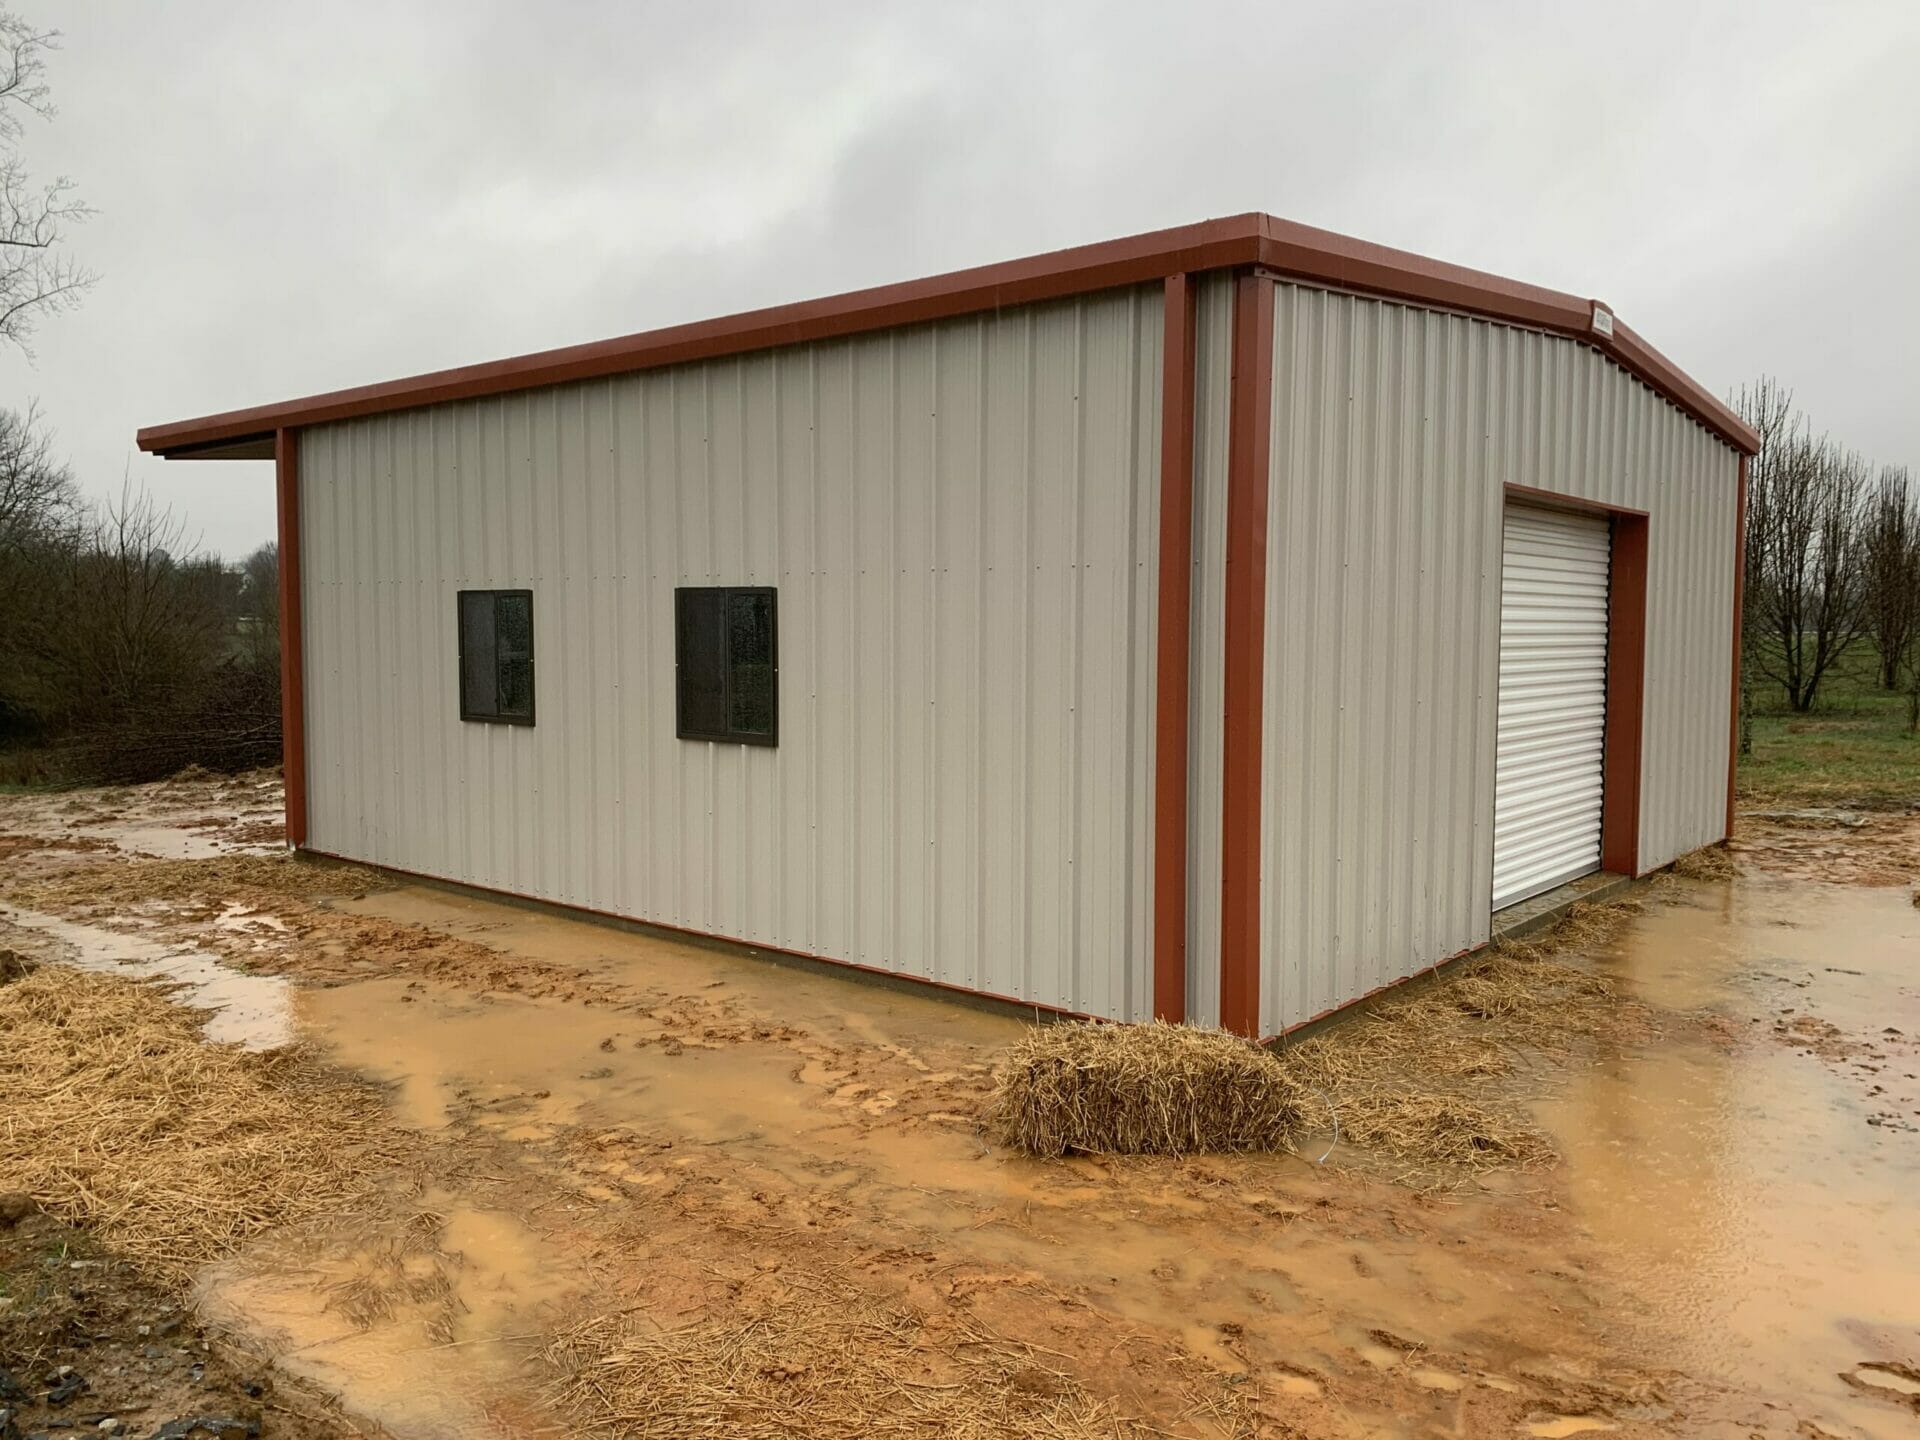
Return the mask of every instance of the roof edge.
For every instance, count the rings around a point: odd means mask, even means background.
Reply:
[[[1618,321],[1609,337],[1594,330],[1595,302],[1262,214],[1250,213],[873,288],[144,428],[137,433],[139,449],[168,458],[196,458],[194,452],[272,431],[630,372],[935,320],[1162,279],[1170,274],[1259,265],[1286,277],[1470,313],[1570,336],[1604,352],[1736,449],[1754,454],[1759,437],[1728,408]]]

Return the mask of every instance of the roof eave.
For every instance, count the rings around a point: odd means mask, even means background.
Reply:
[[[974,313],[1161,279],[1168,275],[1257,265],[1291,278],[1452,309],[1572,336],[1603,351],[1736,448],[1753,454],[1758,438],[1738,417],[1631,331],[1616,322],[1611,338],[1592,331],[1593,302],[1262,214],[1250,213],[865,290],[145,428],[136,435],[141,450],[170,458],[216,458],[234,442],[254,443],[278,430],[618,374]]]

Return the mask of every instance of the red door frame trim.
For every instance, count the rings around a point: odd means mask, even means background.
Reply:
[[[275,432],[277,543],[285,827],[286,841],[292,848],[304,847],[307,837],[307,787],[304,727],[304,674],[298,468],[298,431],[282,427]]]
[[[1177,1024],[1185,1019],[1188,856],[1189,660],[1192,575],[1192,498],[1196,345],[1195,286],[1185,272],[1166,277],[1163,297],[1162,383],[1156,704],[1153,966],[1153,1013],[1156,1018]]]
[[[1601,866],[1608,872],[1638,876],[1644,706],[1648,553],[1648,520],[1644,514],[1617,511],[1612,518],[1606,674],[1607,693],[1604,731]]]
[[[1622,516],[1647,519],[1648,511],[1613,505],[1526,485],[1509,483],[1504,486],[1506,496],[1521,503],[1546,508],[1577,512],[1611,519]]]
[[[1638,877],[1647,610],[1648,512],[1517,484],[1503,486],[1506,502],[1607,518],[1610,522],[1610,565],[1606,670],[1607,695],[1603,747],[1601,869]]]
[[[1732,611],[1733,629],[1731,699],[1725,828],[1723,839],[1732,840],[1735,826],[1737,769],[1741,720],[1742,674],[1744,627],[1744,570],[1749,478],[1749,457],[1742,455],[1739,460],[1733,564],[1734,568]]]
[[[1257,1037],[1260,1021],[1263,668],[1271,432],[1275,282],[1265,274],[1247,271],[1236,278],[1226,514],[1221,895],[1220,1025],[1240,1035]]]

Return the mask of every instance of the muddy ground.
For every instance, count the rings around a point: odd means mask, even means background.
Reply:
[[[1615,982],[1634,1025],[1597,1024],[1562,1052],[1520,1053],[1498,1085],[1550,1138],[1556,1160],[1471,1174],[1433,1174],[1318,1139],[1300,1155],[1036,1162],[1000,1150],[978,1123],[994,1055],[1020,1032],[1019,1020],[744,957],[315,866],[293,885],[271,861],[279,794],[268,776],[0,799],[0,943],[39,959],[173,977],[218,1040],[267,1047],[294,1044],[384,1085],[418,1160],[379,1176],[355,1211],[262,1233],[170,1295],[100,1255],[78,1272],[42,1263],[61,1227],[42,1216],[1,1252],[0,1361],[31,1391],[70,1364],[90,1381],[83,1419],[122,1418],[121,1434],[149,1435],[189,1400],[273,1434],[576,1435],[598,1418],[615,1434],[747,1434],[761,1412],[828,1420],[860,1384],[870,1413],[841,1434],[991,1391],[990,1434],[1899,1436],[1920,1431],[1920,1003],[1919,814],[1744,821],[1734,876],[1650,888],[1578,958]],[[648,1405],[621,1414],[568,1381],[608,1374],[606,1335],[629,1367],[652,1362]],[[11,1277],[82,1276],[99,1319],[56,1321],[69,1305]],[[199,1374],[145,1355],[149,1329],[178,1313],[181,1350],[216,1356]],[[721,1376],[731,1402],[702,1387],[715,1352],[750,1362]],[[885,1353],[891,1369],[845,1369],[854,1353]],[[23,1431],[61,1419],[35,1399]]]

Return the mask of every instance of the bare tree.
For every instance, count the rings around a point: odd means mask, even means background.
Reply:
[[[54,535],[69,531],[80,513],[78,492],[66,465],[54,457],[51,436],[33,404],[24,413],[0,408],[0,557],[19,552]]]
[[[33,617],[43,599],[45,574],[59,565],[65,552],[77,539],[83,512],[79,494],[67,467],[53,456],[50,436],[31,407],[24,413],[0,409],[0,729],[5,729],[10,717],[15,721],[29,669],[24,652]]]
[[[1864,460],[1794,422],[1772,443],[1765,467],[1756,467],[1750,478],[1748,603],[1756,627],[1750,655],[1758,672],[1780,684],[1795,711],[1811,710],[1825,675],[1867,629],[1867,590],[1862,535],[1870,470]]]
[[[1743,557],[1746,596],[1742,613],[1742,655],[1740,707],[1740,754],[1751,754],[1754,677],[1760,673],[1759,649],[1770,629],[1763,621],[1763,604],[1760,589],[1766,578],[1765,559],[1773,526],[1774,474],[1782,459],[1784,445],[1796,423],[1792,393],[1771,376],[1762,376],[1751,386],[1743,386],[1732,399],[1737,413],[1753,427],[1759,438],[1759,449],[1749,462],[1748,504]]]
[[[97,780],[146,780],[168,775],[191,763],[230,771],[275,762],[279,753],[277,563],[271,544],[237,567],[196,551],[171,513],[126,483],[117,501],[96,507],[83,502],[35,414],[0,411],[0,746],[19,747],[36,773]]]
[[[0,10],[0,338],[29,353],[34,324],[40,315],[72,307],[95,278],[64,250],[68,228],[89,218],[91,210],[74,196],[72,182],[63,175],[43,184],[34,180],[18,152],[26,115],[46,119],[54,113],[45,79],[45,57],[58,43],[58,32],[38,29],[11,12]]]
[[[1877,645],[1880,683],[1885,690],[1895,691],[1920,629],[1920,496],[1904,467],[1884,467],[1868,508],[1863,543],[1869,626]]]
[[[184,529],[173,513],[127,483],[117,500],[105,506],[95,520],[85,546],[76,554],[68,579],[68,606],[46,655],[61,673],[62,688],[74,699],[95,698],[109,715],[163,702],[185,680],[198,674],[216,656],[222,637],[218,588],[197,570],[218,574],[219,566],[188,566],[173,557],[183,549]]]
[[[248,555],[241,565],[240,618],[247,639],[256,650],[278,654],[279,585],[277,543],[268,541]]]

